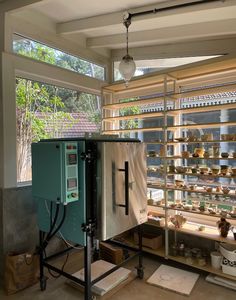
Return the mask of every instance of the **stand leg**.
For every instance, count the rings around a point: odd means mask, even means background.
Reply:
[[[137,274],[140,279],[143,279],[144,275],[143,263],[142,248],[142,228],[140,224],[138,227],[139,246],[139,263],[137,269]]]
[[[84,270],[85,278],[84,276],[85,284],[85,300],[92,300],[91,283],[91,237],[90,233],[87,232],[86,235],[86,244],[84,256]]]
[[[43,248],[43,233],[41,230],[39,233],[39,244],[40,242],[39,250],[40,248],[39,252],[40,266],[40,287],[41,291],[47,290],[46,289],[46,282],[47,278],[44,275],[44,269],[43,262],[44,258],[43,251],[42,246]]]

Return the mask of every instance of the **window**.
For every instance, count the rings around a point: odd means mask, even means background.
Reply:
[[[166,69],[183,65],[212,58],[216,57],[218,56],[200,56],[196,57],[189,57],[169,58],[158,59],[144,60],[135,60],[136,66],[135,76],[139,76],[153,72],[160,71]],[[114,81],[121,80],[122,78],[119,72],[119,63],[121,62],[114,62]]]
[[[16,78],[16,109],[17,131],[17,182],[31,181],[31,143],[46,138],[53,138],[76,137],[82,136],[87,132],[100,132],[101,116],[101,100],[99,96],[46,84],[22,78]]]
[[[85,75],[91,77],[101,80],[105,80],[105,68],[93,63],[72,55],[66,53],[33,40],[24,37],[17,34],[13,34],[13,51],[18,54],[25,56],[54,65]]]

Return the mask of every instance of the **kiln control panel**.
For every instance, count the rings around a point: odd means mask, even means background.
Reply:
[[[64,181],[65,179],[66,197],[66,202],[72,202],[78,200],[79,200],[79,196],[78,175],[78,144],[75,142],[67,142],[69,143],[65,143],[65,176]]]

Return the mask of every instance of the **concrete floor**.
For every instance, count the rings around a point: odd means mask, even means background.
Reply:
[[[114,295],[108,298],[112,300],[127,300],[132,298],[134,300],[171,300],[179,300],[183,299],[196,300],[201,300],[205,299],[210,300],[236,300],[236,292],[232,290],[209,283],[205,281],[206,274],[201,274],[190,296],[188,297],[147,284],[146,280],[156,269],[162,263],[173,265],[171,261],[160,260],[156,257],[148,256],[144,256],[145,275],[143,280],[137,279],[134,280]],[[10,296],[5,295],[4,291],[0,290],[0,300],[50,300],[54,299],[59,300],[82,300],[83,296],[79,291],[66,284],[66,279],[62,277],[58,279],[49,278],[47,285],[47,290],[43,292],[40,291],[38,284],[14,295]],[[81,259],[78,260],[78,254],[71,254],[70,258],[67,265],[66,271],[70,271],[73,273],[81,268]],[[134,259],[124,266],[133,269],[137,264],[137,260]],[[179,267],[182,265],[174,265],[175,267]],[[190,271],[196,271],[195,269]]]

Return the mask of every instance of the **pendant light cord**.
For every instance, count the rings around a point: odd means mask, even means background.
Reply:
[[[126,26],[126,47],[127,57],[128,55],[128,26]]]

